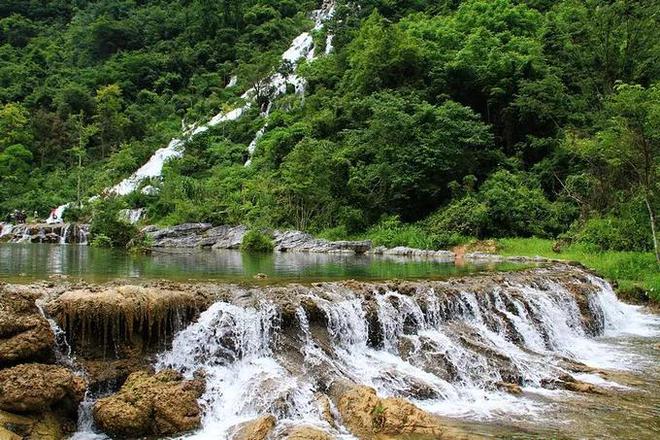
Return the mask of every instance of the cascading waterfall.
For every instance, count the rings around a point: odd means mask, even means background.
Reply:
[[[194,125],[183,133],[183,139],[176,138],[171,140],[168,146],[157,150],[144,165],[131,175],[114,186],[105,190],[104,193],[110,195],[125,196],[135,191],[144,180],[155,178],[160,178],[165,163],[170,160],[182,157],[187,140],[221,123],[239,119],[252,105],[258,93],[254,88],[250,88],[240,97],[244,104],[228,112],[219,112],[206,123],[198,126]],[[282,61],[294,67],[303,59],[310,60],[315,59],[315,50],[312,35],[308,32],[304,32],[293,40],[292,45],[282,54]],[[273,90],[271,100],[287,93],[287,85],[293,85],[296,94],[304,94],[306,83],[303,78],[294,73],[285,74],[277,73],[263,80],[263,86]],[[335,9],[335,0],[324,0],[320,9],[313,11],[311,15],[315,23],[313,30],[319,30],[323,28],[324,23],[334,15]],[[71,206],[71,202],[57,207],[51,214],[47,220],[48,224],[61,223],[64,211]],[[250,159],[258,141],[265,131],[266,123],[257,133],[248,150],[249,156],[246,166],[250,166]],[[327,35],[325,53],[329,54],[332,50],[332,35]],[[227,87],[233,87],[237,84],[238,78],[233,75]],[[270,106],[265,112],[267,117]]]
[[[57,223],[59,224],[43,225],[21,224],[14,225],[8,224],[3,225],[1,237],[11,243],[51,243],[88,245],[89,225],[85,224],[69,223]]]
[[[542,417],[546,407],[542,399],[514,396],[498,389],[501,383],[519,384],[528,394],[546,397],[567,392],[547,389],[546,385],[567,372],[566,362],[582,362],[594,368],[630,369],[635,361],[620,348],[612,346],[603,336],[630,334],[641,336],[657,335],[659,320],[617,300],[608,283],[589,275],[588,312],[571,288],[550,278],[540,283],[505,284],[487,291],[451,290],[442,284],[421,284],[414,293],[390,290],[360,293],[334,283],[308,289],[293,312],[264,297],[254,304],[242,305],[218,302],[201,315],[198,321],[176,335],[171,350],[159,356],[157,368],[176,368],[190,377],[201,369],[206,372],[207,388],[201,400],[205,411],[202,429],[191,438],[228,439],[236,425],[267,413],[277,416],[279,428],[294,425],[314,425],[340,438],[352,438],[343,427],[330,426],[322,415],[317,396],[338,379],[374,387],[381,396],[404,396],[427,411],[444,415],[486,419],[497,417]],[[595,375],[582,375],[581,379],[608,386],[608,382]],[[588,324],[587,318],[600,322]]]

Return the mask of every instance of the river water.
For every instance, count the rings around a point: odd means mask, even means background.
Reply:
[[[0,277],[14,281],[28,281],[63,275],[73,279],[100,282],[118,279],[165,279],[177,281],[193,281],[218,280],[235,282],[252,281],[257,274],[265,274],[267,282],[310,281],[353,279],[371,280],[378,279],[414,279],[418,278],[435,279],[469,274],[479,271],[503,270],[524,267],[519,264],[506,263],[494,264],[467,264],[459,266],[423,259],[415,260],[410,258],[360,255],[297,253],[246,254],[233,250],[213,250],[167,249],[154,251],[152,255],[133,255],[124,251],[71,245],[17,244],[0,244]]]

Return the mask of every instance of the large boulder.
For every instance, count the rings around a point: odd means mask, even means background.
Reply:
[[[335,438],[328,433],[317,428],[312,427],[308,426],[300,426],[292,428],[285,436],[284,439],[289,440],[331,440]]]
[[[96,401],[93,410],[93,416],[98,426],[107,433],[113,436],[137,437],[149,435],[159,436],[179,433],[199,428],[201,420],[201,410],[197,401],[203,392],[204,384],[199,380],[185,381],[179,373],[171,370],[164,370],[153,375],[146,372],[137,372],[130,375],[118,393]]]
[[[357,437],[363,439],[370,439],[379,436],[410,436],[419,439],[458,439],[462,437],[441,424],[438,418],[425,412],[406,400],[399,398],[380,398],[374,389],[369,387],[344,383],[333,385],[333,395],[336,401],[337,408],[346,427]]]
[[[0,371],[0,410],[12,412],[43,412],[52,409],[63,410],[70,413],[75,413],[79,404],[83,399],[86,387],[85,380],[63,367],[54,365],[34,364],[23,364]]]
[[[35,303],[35,296],[29,291],[7,291],[0,286],[0,368],[24,362],[45,362],[53,359],[55,340],[48,321],[41,315]]]
[[[276,420],[274,416],[270,415],[265,415],[239,425],[235,427],[232,437],[231,435],[232,440],[266,440],[270,435],[274,429],[276,424]]]
[[[64,439],[66,434],[72,432],[75,427],[75,423],[71,423],[63,419],[59,416],[51,412],[47,412],[38,414],[22,415],[11,414],[0,410],[0,440],[60,440]]]

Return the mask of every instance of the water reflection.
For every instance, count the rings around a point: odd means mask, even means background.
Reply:
[[[84,246],[32,244],[2,244],[0,248],[0,277],[9,279],[18,278],[38,279],[54,275],[63,275],[95,281],[100,281],[119,278],[161,278],[177,280],[187,280],[220,279],[236,281],[251,279],[258,274],[266,274],[270,280],[327,280],[353,278],[357,279],[412,278],[438,278],[469,273],[479,270],[490,270],[512,268],[512,264],[467,265],[457,266],[453,264],[420,259],[416,260],[401,257],[334,254],[281,253],[250,255],[237,251],[220,250],[160,249],[149,256],[133,255],[117,250],[98,249]]]

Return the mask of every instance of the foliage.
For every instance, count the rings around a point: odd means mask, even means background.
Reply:
[[[269,235],[258,229],[250,229],[244,236],[240,248],[242,252],[259,253],[265,253],[272,252],[274,248],[273,242]]]
[[[108,245],[108,238],[112,247],[119,248],[126,248],[130,241],[139,234],[137,227],[128,223],[120,218],[120,211],[123,207],[116,201],[112,199],[98,201],[93,208],[92,219],[90,226],[90,233],[93,242],[98,237],[104,237],[99,239],[101,244]]]
[[[114,243],[112,239],[111,238],[107,236],[102,234],[99,234],[94,236],[90,243],[91,246],[97,248],[112,248]]]
[[[653,301],[660,301],[660,272],[656,270],[656,263],[653,254],[648,252],[613,251],[595,252],[593,247],[575,244],[564,249],[558,254],[553,251],[553,241],[545,239],[532,238],[524,239],[498,239],[498,251],[504,255],[541,256],[549,258],[560,258],[579,262],[596,271],[601,275],[617,283],[620,289],[631,291],[638,287],[642,289]]]
[[[137,193],[116,201],[117,208],[94,208],[95,229],[123,246],[134,232],[115,219],[118,207],[146,208],[149,220],[164,224],[203,222],[300,229],[333,238],[370,237],[379,244],[434,248],[456,245],[471,237],[563,237],[586,249],[652,250],[659,203],[658,173],[660,78],[657,37],[660,4],[649,0],[627,1],[570,0],[525,2],[512,0],[427,1],[339,0],[336,13],[323,30],[311,32],[317,45],[333,34],[334,53],[315,47],[316,58],[294,66],[280,57],[295,36],[313,26],[306,13],[318,6],[317,1],[265,0],[215,1],[152,1],[40,2],[14,0],[0,9],[0,212],[18,209],[45,214],[54,206],[71,201],[83,202],[126,177],[187,126],[243,104],[242,94],[254,87],[257,101],[239,120],[223,122],[188,141],[182,159],[166,164],[163,179],[147,182],[157,190],[149,195]],[[303,75],[308,83],[304,96],[291,93],[275,100],[264,78],[275,72]],[[254,140],[255,153],[249,158],[248,147]],[[235,74],[237,85],[225,87]],[[98,217],[109,214],[106,226]]]

